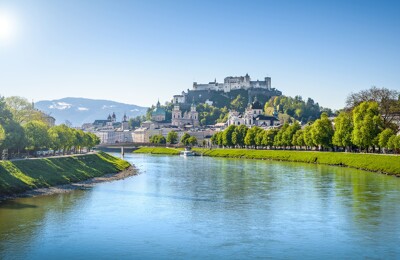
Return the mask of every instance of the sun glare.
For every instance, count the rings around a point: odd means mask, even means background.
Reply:
[[[2,10],[0,10],[0,44],[7,44],[13,41],[16,35],[16,29],[17,26],[15,17],[12,14]]]

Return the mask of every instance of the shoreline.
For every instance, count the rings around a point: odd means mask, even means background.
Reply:
[[[7,200],[10,200],[18,198],[27,198],[32,197],[45,196],[57,194],[61,194],[71,192],[77,190],[83,190],[91,188],[98,184],[120,180],[133,176],[137,175],[138,173],[137,169],[133,166],[129,166],[129,167],[119,172],[115,173],[110,173],[99,177],[95,177],[90,179],[74,183],[52,186],[53,187],[38,188],[26,191],[19,193],[8,195],[0,195],[0,202]]]
[[[237,149],[227,148],[216,148],[212,149],[202,148],[193,148],[192,150],[202,156],[224,158],[243,159],[266,160],[288,162],[297,162],[302,163],[327,165],[335,167],[346,167],[365,171],[378,173],[390,176],[400,177],[400,156],[376,154],[362,154],[334,152],[310,151],[278,150]],[[159,147],[150,148],[146,147],[144,148],[140,148],[133,153],[161,154],[174,155],[169,148]]]

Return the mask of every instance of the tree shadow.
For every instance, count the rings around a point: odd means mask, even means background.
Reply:
[[[1,202],[0,200],[0,208],[12,209],[16,209],[16,210],[20,209],[31,208],[38,208],[38,206],[29,204],[21,203],[20,203],[16,201],[10,200],[12,201],[7,200],[9,201],[5,201]]]

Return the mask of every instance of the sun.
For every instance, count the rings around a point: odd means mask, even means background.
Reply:
[[[10,42],[15,38],[16,34],[16,20],[14,16],[10,13],[0,10],[0,43],[8,43]]]

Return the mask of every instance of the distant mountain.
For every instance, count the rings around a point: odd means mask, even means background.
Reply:
[[[117,117],[117,121],[120,121],[125,113],[130,118],[146,114],[147,108],[134,105],[121,103],[107,100],[98,100],[82,98],[73,98],[69,97],[56,100],[44,101],[40,101],[35,103],[36,108],[52,116],[56,119],[56,124],[61,124],[67,121],[71,122],[73,126],[80,126],[84,123],[93,123],[97,119],[107,119],[108,115],[114,112]]]

